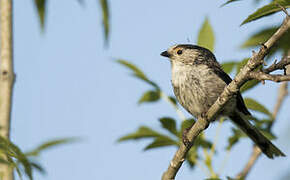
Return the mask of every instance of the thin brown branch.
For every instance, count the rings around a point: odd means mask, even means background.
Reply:
[[[290,75],[275,75],[267,74],[263,72],[250,72],[247,76],[251,79],[256,79],[260,81],[269,80],[276,82],[289,81],[290,81]]]
[[[187,135],[187,139],[191,142],[189,146],[186,147],[184,144],[181,144],[170,163],[168,169],[164,173],[161,180],[173,180],[185,159],[188,151],[191,147],[196,137],[207,127],[209,123],[216,118],[218,114],[226,103],[234,94],[238,92],[240,87],[248,80],[247,75],[250,71],[251,72],[263,63],[264,57],[268,54],[269,50],[287,31],[290,27],[290,18],[287,16],[280,28],[273,34],[268,41],[263,44],[265,45],[261,47],[258,53],[253,53],[253,55],[245,66],[241,70],[231,83],[227,86],[225,88],[223,92],[220,96],[208,111],[204,117],[199,117],[196,123],[192,127],[189,131]]]
[[[267,74],[268,74],[274,71],[279,70],[283,70],[286,66],[290,64],[290,55],[287,56],[287,55],[283,57],[282,60],[277,63],[276,59],[273,64],[267,68],[262,71]]]

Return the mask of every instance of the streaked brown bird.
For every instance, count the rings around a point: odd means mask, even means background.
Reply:
[[[170,47],[167,51],[162,52],[161,55],[170,58],[172,75],[172,83],[175,95],[180,104],[191,114],[197,118],[205,114],[214,103],[223,91],[226,85],[232,81],[228,74],[224,72],[211,51],[205,48],[199,46],[188,44],[181,44]],[[239,91],[233,98],[229,100],[223,109],[221,115],[229,117],[244,133],[248,135],[261,150],[264,154],[270,158],[277,156],[285,156],[285,154],[274,145],[255,127],[249,122],[247,116],[251,115],[246,106]]]

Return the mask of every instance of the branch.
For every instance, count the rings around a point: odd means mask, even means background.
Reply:
[[[9,140],[11,109],[11,103],[13,86],[14,82],[13,59],[13,53],[12,36],[13,38],[12,29],[12,0],[0,0],[0,16],[1,32],[0,37],[1,41],[0,60],[1,58],[0,65],[0,97],[1,101],[0,106],[0,135],[5,138]],[[6,164],[0,163],[0,172],[1,176],[0,179],[5,180],[13,180],[13,169]],[[3,152],[1,152],[1,158],[7,159],[3,156]]]
[[[270,80],[276,82],[286,81],[290,81],[290,75],[274,75],[268,74],[261,72],[250,72],[248,75],[249,78],[254,79],[261,80],[259,81]]]
[[[268,54],[269,50],[274,44],[276,42],[285,34],[290,27],[290,18],[287,16],[281,26],[264,45],[260,49],[258,53],[253,52],[253,55],[246,65],[240,71],[235,78],[229,85],[225,87],[224,91],[203,117],[199,117],[196,123],[192,126],[187,135],[187,139],[191,142],[187,147],[182,143],[172,159],[168,168],[164,173],[161,180],[174,180],[175,177],[186,157],[187,153],[193,144],[196,137],[205,129],[206,129],[210,122],[215,119],[226,103],[234,94],[238,92],[240,87],[248,80],[247,74],[251,72],[264,62],[263,59]]]

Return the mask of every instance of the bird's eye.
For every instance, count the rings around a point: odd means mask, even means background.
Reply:
[[[178,50],[177,53],[179,55],[180,55],[184,52],[182,50]]]

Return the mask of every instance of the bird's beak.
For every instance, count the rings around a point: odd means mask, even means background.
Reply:
[[[165,51],[163,52],[159,55],[170,58],[171,56],[172,55],[167,52],[169,51]]]

